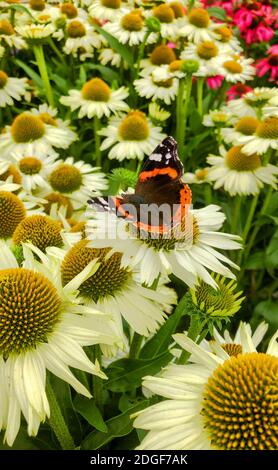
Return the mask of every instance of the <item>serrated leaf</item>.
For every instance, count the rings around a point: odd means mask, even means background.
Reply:
[[[153,375],[160,371],[162,367],[168,364],[172,357],[172,355],[167,351],[159,356],[150,360],[136,359],[120,359],[107,368],[106,372],[109,378],[105,384],[106,388],[114,392],[125,392],[133,390],[141,385],[142,378],[147,375]]]
[[[150,400],[144,400],[139,403],[135,405],[130,408],[125,412],[106,421],[107,433],[105,433],[98,431],[93,431],[85,438],[81,444],[81,450],[94,450],[99,449],[108,444],[112,440],[117,437],[127,436],[129,433],[133,431],[132,421],[130,417],[132,414],[143,409],[148,406]]]
[[[94,24],[94,28],[107,40],[112,49],[119,53],[121,56],[127,63],[130,67],[132,67],[134,62],[133,61],[133,56],[129,49],[118,41],[117,39],[102,28],[97,25]]]
[[[74,407],[77,412],[92,426],[98,430],[105,433],[107,432],[107,427],[99,410],[95,403],[95,399],[90,399],[80,395],[77,395],[74,400]]]
[[[182,316],[186,314],[186,302],[187,298],[185,294],[182,298],[172,314],[171,314],[167,320],[161,327],[158,331],[144,346],[141,351],[140,355],[140,359],[148,359],[157,356],[167,350],[172,339],[172,336],[175,332]]]

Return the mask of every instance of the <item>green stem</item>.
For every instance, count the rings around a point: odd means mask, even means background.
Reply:
[[[251,235],[245,250],[244,255],[244,259],[247,260],[255,240],[260,229],[260,225],[256,224]],[[259,214],[257,221],[259,221],[262,215],[264,215],[268,207],[272,194],[273,190],[272,186],[269,186],[268,192],[263,205]],[[242,276],[244,271],[242,271],[242,273],[241,278]]]
[[[95,146],[95,152],[96,166],[101,166],[101,160],[100,141],[100,136],[98,132],[100,127],[100,125],[99,118],[96,116],[94,116],[94,128]]]
[[[143,339],[143,336],[135,332],[130,346],[129,358],[135,359],[138,357]]]
[[[236,234],[237,233],[238,223],[240,219],[240,215],[241,203],[242,199],[240,195],[237,195],[235,198],[235,204],[232,218],[231,225],[231,232],[232,234]]]
[[[248,216],[245,225],[242,235],[243,244],[245,244],[245,243],[251,227],[252,225],[254,214],[257,206],[259,195],[259,193],[257,193],[257,194],[253,199],[251,205],[249,209]],[[239,254],[237,264],[240,264],[244,253],[242,249]]]
[[[72,437],[65,422],[64,418],[62,414],[57,400],[49,379],[47,377],[46,387],[46,391],[49,403],[50,408],[50,412],[49,423],[50,426],[54,432],[63,450],[75,450],[75,445]]]
[[[212,197],[212,193],[210,184],[209,183],[205,183],[207,184],[204,184],[204,194],[205,202],[206,206],[210,204],[211,204]]]
[[[47,69],[42,45],[34,45],[33,48],[34,53],[37,63],[40,74],[41,77],[45,88],[45,94],[48,102],[50,106],[54,107],[54,100],[51,85],[50,83]]]
[[[203,113],[203,93],[204,79],[203,77],[199,77],[197,80],[197,108],[198,112],[202,117]]]
[[[59,60],[60,60],[63,65],[67,64],[65,62],[65,61],[64,57],[56,46],[52,38],[50,36],[48,39],[48,42],[50,46],[57,56]]]
[[[180,80],[179,84],[179,88],[177,106],[177,140],[179,148],[179,152],[184,160],[184,154],[186,129],[188,110],[191,95],[192,85],[192,75],[188,74],[185,78]]]
[[[188,5],[188,11],[189,13],[194,6],[195,0],[189,0]]]
[[[147,31],[145,34],[145,35],[142,42],[139,47],[138,55],[137,59],[137,63],[135,67],[135,72],[134,81],[138,77],[140,69],[140,64],[143,57],[146,44],[148,38],[151,33],[151,31]]]
[[[190,321],[190,325],[188,330],[187,337],[195,341],[201,332],[203,326],[198,315],[192,315]],[[190,352],[186,351],[183,350],[182,353],[177,362],[177,364],[182,364],[182,365],[186,364],[190,356]]]
[[[103,380],[99,377],[95,375],[93,375],[93,395],[95,402],[96,405],[102,413],[103,407]],[[94,361],[96,361],[96,359],[101,366],[101,353],[100,346],[96,345],[92,348],[94,348]]]

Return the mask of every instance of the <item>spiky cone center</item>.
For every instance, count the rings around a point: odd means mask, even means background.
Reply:
[[[174,10],[167,4],[162,4],[154,8],[153,9],[153,16],[157,18],[161,23],[172,23],[175,18]]]
[[[205,60],[209,60],[217,56],[218,54],[218,49],[214,42],[210,41],[204,41],[200,43],[197,48],[197,53],[200,58]]]
[[[144,20],[140,14],[132,12],[128,14],[127,14],[122,18],[121,23],[122,28],[126,30],[131,32],[134,31],[141,31],[144,25]]]
[[[228,60],[223,63],[223,67],[230,73],[235,74],[241,73],[243,70],[243,68],[240,63],[234,60]]]
[[[149,127],[146,116],[143,112],[139,111],[131,111],[121,122],[119,126],[119,130],[118,130],[120,138],[126,141],[141,141],[146,140],[149,136]]]
[[[60,6],[61,13],[67,16],[67,18],[72,19],[76,18],[78,14],[78,10],[77,9],[72,3],[65,3]]]
[[[196,27],[201,28],[207,28],[209,24],[210,20],[209,14],[208,14],[207,10],[206,10],[202,8],[195,8],[193,9],[192,9],[188,16],[188,19],[190,23]]]
[[[137,237],[144,241],[148,246],[156,251],[162,250],[168,252],[173,251],[178,244],[182,245],[189,246],[196,243],[199,237],[199,228],[197,220],[190,214],[187,214],[183,219],[180,225],[173,228],[160,234],[141,230],[142,231],[137,230]],[[132,225],[130,228],[131,232],[133,230]]]
[[[278,67],[278,54],[271,54],[268,59],[268,62],[270,66],[274,67]]]
[[[110,98],[111,94],[111,90],[110,88],[102,79],[98,78],[93,78],[86,82],[83,86],[81,92],[83,99],[88,100],[100,102],[108,102]]]
[[[150,58],[151,63],[154,65],[158,65],[169,64],[175,60],[176,60],[176,56],[173,50],[166,45],[158,45],[152,52]]]
[[[109,256],[110,248],[100,249],[92,248],[88,246],[88,240],[80,240],[66,255],[61,266],[62,282],[65,285],[77,275],[93,260],[97,260],[100,264],[97,270],[92,276],[82,283],[79,289],[80,294],[85,298],[94,300],[95,302],[108,296],[113,295],[122,290],[130,277],[130,273],[125,269],[121,268],[121,262],[122,254],[118,253]]]
[[[19,165],[20,172],[26,175],[32,175],[37,174],[41,171],[42,167],[42,163],[38,158],[30,156],[31,157],[25,157],[20,160],[18,165]]]
[[[153,77],[152,79],[153,83],[159,87],[166,88],[171,88],[171,87],[173,84],[173,79],[171,78],[164,80],[155,80]]]
[[[235,130],[245,135],[250,135],[254,134],[259,123],[259,120],[251,116],[247,116],[242,118],[236,123]]]
[[[242,152],[242,146],[233,146],[227,153],[225,159],[227,166],[232,170],[239,171],[253,171],[260,167],[261,167],[261,157],[257,154],[247,155]]]
[[[22,182],[22,178],[20,173],[15,165],[11,164],[8,168],[4,173],[0,174],[0,180],[2,181],[6,181],[7,178],[11,176],[12,176],[12,179],[13,183],[18,184],[20,185]]]
[[[101,0],[101,4],[105,7],[108,8],[117,9],[121,7],[121,0]]]
[[[45,1],[43,0],[30,0],[30,7],[32,10],[39,11],[43,11],[45,7]]]
[[[198,285],[191,292],[192,298],[194,303],[201,311],[210,316],[226,317],[234,315],[239,309],[243,298],[239,298],[242,292],[235,292],[236,284],[233,280],[226,283],[225,278],[220,278],[218,275],[216,279],[217,288],[214,288],[203,281],[200,281]]]
[[[278,139],[278,118],[276,117],[269,117],[259,124],[256,130],[256,135],[259,137],[266,139],[274,139],[272,140]]]
[[[11,128],[11,133],[13,138],[16,143],[25,143],[34,141],[39,139],[43,137],[45,133],[45,126],[41,119],[37,116],[35,116],[27,112],[24,112],[16,117],[13,122]]]
[[[84,37],[86,34],[86,30],[85,26],[79,21],[77,20],[73,20],[68,24],[67,29],[67,33],[70,38],[77,38]]]
[[[61,227],[60,223],[55,220],[53,220],[46,216],[40,215],[34,215],[24,218],[16,228],[13,235],[13,244],[18,245],[25,242],[31,242],[34,246],[38,247],[41,251],[45,252],[46,248],[50,246],[61,247],[63,246],[63,241],[61,235]]]
[[[182,68],[184,61],[179,59],[180,60],[175,60],[169,64],[169,70],[170,72],[174,72],[181,71],[182,69]]]
[[[229,42],[232,36],[232,32],[230,28],[226,26],[222,26],[215,28],[214,31],[215,32],[220,36],[220,41],[225,43]]]
[[[259,353],[247,353],[231,357],[216,369],[208,379],[203,396],[203,405],[202,414],[205,428],[213,447],[218,450],[277,450],[278,446],[278,358],[267,354]]]
[[[49,177],[49,181],[51,185],[54,190],[63,193],[71,193],[79,189],[82,184],[82,175],[79,169],[74,166],[69,164],[63,163],[58,166],[55,170],[53,170]]]
[[[55,204],[59,210],[60,207],[65,207],[66,209],[66,217],[69,218],[72,216],[73,212],[73,207],[71,202],[70,199],[63,195],[57,192],[55,193],[51,193],[44,197],[44,198],[47,202],[44,206],[45,213],[49,215],[51,210],[52,205]]]
[[[16,33],[11,23],[7,19],[3,19],[1,20],[0,21],[0,35],[5,35],[10,36]]]
[[[54,327],[59,318],[61,307],[61,301],[55,288],[47,278],[41,274],[28,269],[18,268],[0,270],[0,350],[2,355],[6,358],[11,354],[19,354],[29,350],[35,349],[40,343],[46,342]]]
[[[4,191],[0,191],[0,238],[5,239],[10,238],[13,234],[18,224],[25,218],[26,214],[26,210],[21,200],[13,193]]]
[[[8,80],[8,76],[4,71],[0,70],[0,89],[3,89],[5,86]]]
[[[182,3],[178,2],[172,2],[169,5],[172,10],[173,10],[175,17],[176,18],[180,18],[184,16],[185,16],[185,9]]]
[[[56,119],[52,117],[49,113],[45,112],[39,115],[39,118],[46,124],[56,127],[58,126]]]
[[[76,233],[80,232],[81,234],[82,239],[85,239],[86,237],[86,222],[82,221],[78,221],[80,222],[75,222],[72,226],[70,230],[71,233]]]

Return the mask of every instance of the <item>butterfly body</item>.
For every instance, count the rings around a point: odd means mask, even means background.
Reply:
[[[136,185],[134,194],[125,193],[121,197],[103,198],[94,198],[88,202],[94,205],[100,210],[106,210],[115,212],[118,217],[122,217],[134,224],[138,229],[150,232],[165,233],[172,229],[185,216],[187,209],[191,202],[191,192],[189,188],[182,180],[183,170],[183,166],[177,154],[177,145],[175,141],[172,137],[167,137],[162,143],[158,145],[143,165]]]

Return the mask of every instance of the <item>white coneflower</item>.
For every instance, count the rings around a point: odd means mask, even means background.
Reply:
[[[160,44],[154,48],[150,55],[148,59],[143,59],[140,63],[141,70],[140,75],[148,77],[150,73],[151,73],[155,70],[160,70],[161,65],[168,65],[172,62],[176,60],[176,55],[173,49],[164,44]]]
[[[99,49],[104,41],[103,37],[95,31],[94,27],[90,23],[75,19],[72,19],[67,25],[66,30],[67,38],[63,49],[66,54],[71,54],[75,55],[80,51],[80,59],[82,60],[92,55],[94,48]]]
[[[149,376],[144,379],[143,386],[149,391],[167,399],[136,414],[134,426],[149,431],[137,449],[169,450],[277,450],[277,425],[278,409],[277,402],[278,356],[277,333],[272,338],[265,353],[258,352],[247,325],[241,323],[239,331],[237,344],[218,344],[213,353],[196,344],[184,334],[177,334],[173,337],[179,345],[191,354],[191,364],[183,365],[171,365],[166,368],[156,377]]]
[[[110,246],[123,254],[122,262],[123,266],[133,266],[139,268],[141,282],[150,285],[158,278],[160,274],[167,275],[172,273],[191,287],[196,284],[198,277],[214,287],[216,283],[209,271],[221,274],[226,277],[231,278],[235,277],[227,266],[238,267],[229,259],[214,248],[228,250],[240,249],[239,237],[230,234],[218,232],[225,220],[225,216],[217,205],[210,205],[202,209],[189,211],[181,225],[171,230],[166,237],[161,234],[155,238],[153,232],[135,230],[134,226],[125,220],[120,219],[113,214],[101,213],[94,214],[95,218],[88,221],[87,228],[88,237],[93,240],[94,246],[105,247]]]
[[[166,104],[170,104],[175,98],[177,94],[178,90],[178,78],[161,78],[161,71],[154,70],[148,77],[146,76],[141,78],[134,81],[135,88],[139,95],[148,99],[159,100],[163,101]]]
[[[239,99],[232,100],[228,101],[227,106],[228,111],[232,114],[239,117],[250,116],[260,117],[260,113],[264,118],[264,108],[266,107],[272,110],[278,105],[278,93],[275,88],[257,87],[245,94]]]
[[[243,83],[254,78],[256,71],[255,67],[253,66],[254,60],[250,58],[244,58],[240,56],[233,56],[229,57],[226,57],[220,65],[219,70],[219,75],[224,76],[227,82],[236,83],[240,82]]]
[[[205,168],[198,168],[194,173],[188,172],[184,173],[183,177],[183,181],[189,184],[200,184],[207,183],[208,181],[208,169],[207,167]]]
[[[154,7],[150,13],[154,17],[158,19],[160,23],[160,33],[162,38],[176,39],[179,35],[181,30],[180,20],[176,18],[174,9],[167,3],[163,3]]]
[[[105,23],[103,27],[104,29],[118,39],[121,43],[130,45],[131,46],[137,45],[143,42],[147,32],[147,28],[144,23],[144,19],[140,12],[135,11],[123,15],[118,19],[114,21]],[[151,32],[147,37],[146,44],[150,44],[157,41],[157,34]]]
[[[88,309],[81,305],[77,296],[77,290],[81,283],[97,269],[92,263],[76,278],[63,287],[60,280],[60,274],[55,263],[36,248],[34,248],[36,255],[42,259],[43,263],[37,261],[30,250],[25,246],[22,268],[18,264],[16,258],[3,242],[0,249],[1,268],[0,272],[1,322],[0,348],[1,394],[0,425],[5,431],[4,439],[8,445],[12,445],[20,428],[21,412],[27,422],[28,435],[37,435],[40,423],[50,416],[51,411],[45,389],[46,383],[46,369],[71,385],[78,392],[90,398],[90,392],[76,379],[69,367],[75,367],[103,378],[106,376],[100,371],[99,363],[93,364],[82,350],[83,346],[105,343],[111,344],[114,340],[107,316],[96,310],[90,312],[91,322],[89,327],[87,315]],[[107,334],[102,333],[94,322],[94,314],[98,321],[107,322]]]
[[[7,73],[0,69],[0,107],[4,107],[9,104],[10,106],[14,104],[14,100],[21,101],[22,97],[26,100],[30,101],[31,95],[28,88],[28,81],[26,77],[22,78],[10,77]]]
[[[220,147],[220,156],[211,155],[207,158],[207,162],[211,165],[209,168],[208,177],[209,181],[213,181],[215,190],[222,187],[232,196],[238,195],[249,195],[258,193],[264,184],[269,184],[276,188],[278,170],[276,166],[269,164],[264,166],[258,153],[254,153],[250,155],[245,153],[242,146],[234,146],[227,151],[224,147]]]
[[[48,105],[44,103],[35,108],[31,108],[30,112],[34,115],[39,117],[44,123],[54,127],[65,131],[67,138],[68,142],[68,146],[77,139],[77,135],[72,128],[70,120],[63,120],[57,116],[58,110],[55,108]]]
[[[4,43],[5,43],[10,47],[14,47],[19,50],[27,47],[25,40],[18,36],[13,26],[7,18],[4,18],[0,20],[0,40]]]
[[[278,150],[278,116],[276,117],[268,117],[262,121],[258,123],[257,127],[252,135],[243,135],[238,138],[238,142],[243,145],[243,150],[246,154],[250,155],[256,152],[260,155],[264,154],[269,149]]]
[[[240,142],[239,139],[244,136],[249,136],[254,134],[258,125],[260,121],[253,116],[246,116],[239,119],[235,118],[231,118],[229,122],[234,121],[234,128],[228,127],[223,127],[221,130],[221,134],[226,143],[231,143],[236,146]]]
[[[102,21],[106,20],[114,21],[122,16],[122,0],[95,0],[89,7],[89,13],[92,17]]]
[[[112,90],[101,78],[92,78],[84,84],[81,90],[69,90],[69,96],[62,96],[60,99],[61,103],[70,107],[73,111],[80,108],[78,115],[81,118],[86,116],[90,119],[95,116],[99,118],[104,116],[109,117],[112,113],[116,113],[120,111],[124,111],[128,109],[128,105],[124,100],[127,98],[128,94],[127,90],[123,87],[121,87],[117,90]]]
[[[216,45],[214,41],[210,40],[206,40],[195,44],[189,44],[183,51],[180,56],[182,60],[192,59],[198,62],[199,68],[195,75],[203,77],[217,75],[219,71],[219,67],[225,58],[226,51],[225,46],[220,47],[219,45]]]
[[[165,282],[161,280],[155,291],[142,286],[139,281],[136,270],[121,267],[122,253],[116,252],[109,249],[95,249],[88,240],[81,240],[67,252],[63,250],[55,251],[58,257],[62,258],[61,272],[63,285],[68,283],[82,272],[90,262],[97,261],[100,265],[97,271],[79,286],[79,295],[87,305],[112,315],[119,335],[122,339],[122,348],[124,345],[123,318],[133,330],[142,335],[147,336],[157,330],[159,325],[163,323],[166,316],[172,309],[172,305],[176,303],[176,294],[173,290],[165,286]]]
[[[102,65],[105,65],[110,64],[115,67],[119,68],[123,65],[126,69],[127,67],[120,54],[114,51],[113,49],[109,48],[104,48],[99,51],[99,60]]]
[[[216,42],[216,43],[228,45],[230,48],[231,52],[241,53],[242,51],[242,47],[239,40],[234,36],[232,28],[227,25],[223,24],[215,24],[212,28],[211,32],[212,36]]]
[[[40,117],[28,112],[24,112],[15,117],[11,125],[5,127],[3,132],[0,136],[0,150],[4,158],[9,158],[9,155],[13,152],[26,153],[30,155],[44,154],[50,151],[52,147],[63,148],[67,148],[77,137],[75,133],[70,133],[66,130],[58,127],[54,125],[45,123]]]
[[[154,101],[149,104],[149,115],[153,122],[156,122],[161,123],[165,121],[169,118],[171,114],[167,111],[161,107]]]
[[[101,150],[105,150],[111,147],[108,156],[111,159],[116,159],[120,160],[137,158],[142,160],[146,154],[150,154],[156,146],[165,136],[160,127],[154,127],[151,122],[143,112],[136,110],[134,110],[123,116],[111,118],[107,127],[103,128],[99,131],[99,134],[106,137],[101,144]]]
[[[90,195],[100,195],[107,187],[107,183],[105,179],[105,174],[99,171],[99,168],[94,168],[89,164],[82,161],[77,161],[75,162],[73,157],[68,157],[67,159],[58,161],[53,167],[51,173],[48,174],[48,182],[53,190],[70,198],[73,204],[74,208],[77,208],[85,205]]]
[[[207,127],[222,127],[229,124],[231,120],[231,114],[229,113],[224,109],[218,109],[216,110],[209,110],[209,113],[204,115],[203,120],[203,125]]]
[[[29,41],[33,43],[34,42],[38,41],[43,40],[53,35],[55,28],[51,23],[45,24],[33,23],[35,24],[27,24],[19,25],[15,27],[16,32],[28,42]]]
[[[185,25],[179,29],[179,35],[183,36],[187,38],[195,43],[198,43],[202,41],[208,41],[212,39],[212,27],[213,25],[210,18],[209,14],[207,10],[202,8],[193,8],[184,19]]]

